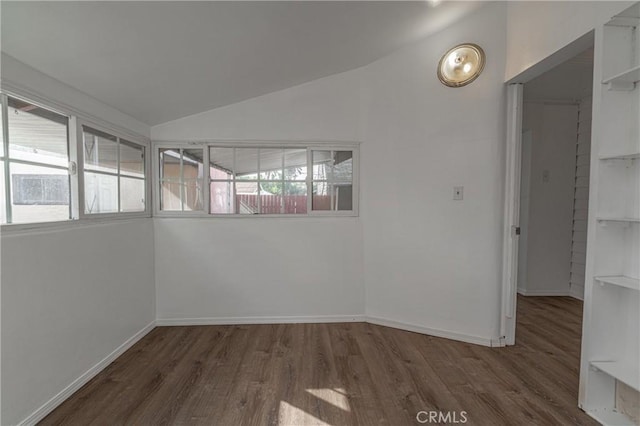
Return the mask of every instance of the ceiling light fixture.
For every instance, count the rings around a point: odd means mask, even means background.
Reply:
[[[440,81],[445,85],[449,87],[462,87],[474,81],[480,74],[483,70],[485,63],[485,53],[481,47],[472,43],[465,43],[456,46],[447,51],[440,60],[438,65],[437,74]]]

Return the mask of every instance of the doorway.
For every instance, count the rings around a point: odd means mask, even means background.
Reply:
[[[582,300],[584,295],[591,132],[591,113],[593,78],[593,48],[589,48],[527,83],[523,87],[520,211],[520,237],[518,243],[517,293],[525,297],[544,296],[568,296]]]
[[[571,371],[562,379],[578,398],[578,389],[583,310],[586,256],[590,161],[591,157],[591,123],[593,72],[593,48],[588,48],[522,86],[522,107],[520,167],[519,226],[516,287],[517,291],[515,344],[525,346],[533,351],[557,354],[556,361]]]
[[[508,95],[507,140],[507,171],[505,203],[505,222],[503,280],[503,299],[501,327],[504,345],[516,344],[516,319],[520,311],[517,302],[529,297],[568,297],[580,304],[584,294],[591,135],[591,111],[593,84],[593,33],[590,33],[525,72],[516,83],[509,85]]]

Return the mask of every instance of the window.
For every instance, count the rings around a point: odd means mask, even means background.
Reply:
[[[204,168],[203,157],[203,149],[160,149],[160,180],[161,186],[160,199],[161,209],[168,211],[198,211],[203,209],[203,199],[202,188]]]
[[[202,148],[159,147],[158,155],[160,183],[159,212],[197,211],[217,215],[323,215],[350,215],[357,214],[354,186],[354,153],[358,151],[354,145],[348,145],[335,150],[305,146],[275,146],[271,143],[252,146],[238,144],[234,146],[210,144]],[[208,161],[209,167],[203,167]],[[202,182],[209,182],[205,187]]]
[[[85,214],[136,212],[144,212],[146,208],[145,159],[143,146],[83,125],[83,144],[84,210]]]
[[[344,210],[352,210],[353,206],[353,151],[346,151],[312,150],[313,166],[313,193],[312,206],[314,210],[329,210],[333,211]]]
[[[19,99],[2,95],[2,146],[0,150],[1,175],[0,180],[2,195],[0,203],[2,223],[24,223],[69,220],[71,216],[68,138],[68,117]]]
[[[71,219],[82,219],[89,216],[100,217],[104,214],[129,217],[136,216],[148,216],[147,185],[145,147],[147,142],[142,139],[133,141],[79,123],[79,119],[71,115],[65,115],[43,106],[0,92],[0,134],[2,138],[0,145],[0,224],[23,224],[67,221]]]

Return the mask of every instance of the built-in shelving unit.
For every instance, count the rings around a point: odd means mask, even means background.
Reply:
[[[619,222],[636,223],[640,222],[640,218],[624,217],[599,217],[596,219],[600,222]]]
[[[631,86],[640,81],[640,65],[624,70],[616,75],[603,79],[603,84],[609,84],[615,87],[625,87],[630,88],[627,90],[633,90],[633,87]]]
[[[640,291],[640,279],[636,278],[632,278],[624,276],[598,276],[594,279],[602,284],[605,284],[622,287]]]
[[[640,2],[630,7],[596,30],[596,61],[594,75],[601,84],[594,86],[594,109],[600,112],[593,117],[593,127],[591,173],[590,205],[585,286],[583,339],[581,367],[580,406],[603,425],[640,425],[637,410],[627,402],[640,399],[640,161]]]
[[[599,370],[635,389],[636,391],[640,390],[640,370],[638,366],[615,361],[591,361],[591,366],[595,371]]]
[[[629,426],[638,426],[635,422],[625,415],[618,412],[612,411],[606,409],[597,410],[587,411],[588,414],[599,422],[604,425]]]
[[[640,152],[633,152],[635,153],[619,154],[614,155],[608,154],[610,155],[604,155],[600,156],[600,160],[632,160],[639,159],[640,157]]]

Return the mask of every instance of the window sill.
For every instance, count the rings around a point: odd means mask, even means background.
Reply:
[[[0,226],[0,235],[5,236],[26,234],[48,232],[63,230],[74,229],[111,224],[117,222],[135,221],[143,219],[149,219],[152,217],[147,214],[140,214],[136,215],[91,217],[87,218],[61,221],[17,224],[4,224]]]
[[[341,212],[318,212],[310,214],[213,214],[190,212],[186,213],[182,212],[159,212],[154,214],[153,218],[168,218],[191,219],[216,219],[220,218],[225,219],[246,219],[269,218],[276,218],[281,219],[285,218],[289,219],[300,218],[324,218],[359,217],[358,213],[354,211],[345,211]]]

